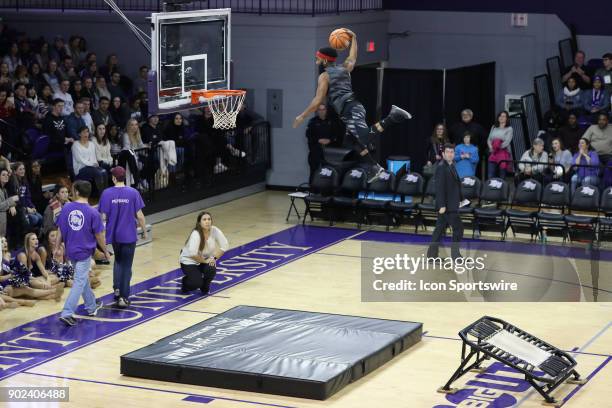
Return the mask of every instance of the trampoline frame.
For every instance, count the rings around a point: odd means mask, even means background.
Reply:
[[[484,316],[458,333],[462,341],[461,363],[445,385],[438,390],[438,392],[451,394],[460,390],[449,387],[452,383],[469,371],[485,371],[481,366],[483,361],[492,358],[524,374],[526,380],[545,400],[545,404],[557,406],[558,402],[551,394],[555,389],[565,382],[572,384],[584,384],[585,382],[574,368],[577,364],[571,355],[528,333],[500,319],[488,316]],[[501,330],[504,330],[551,354],[550,358],[537,367],[487,342],[488,339]],[[536,370],[544,371],[545,375],[536,374]],[[470,363],[474,356],[476,361]]]

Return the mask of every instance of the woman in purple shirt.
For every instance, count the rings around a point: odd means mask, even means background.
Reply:
[[[588,185],[597,186],[599,183],[598,173],[599,175],[599,167],[576,167],[575,173],[571,178],[571,191],[574,192],[579,185]],[[590,143],[587,139],[581,138],[578,145],[578,152],[573,157],[572,164],[579,165],[599,166],[600,162],[597,152],[591,148]]]

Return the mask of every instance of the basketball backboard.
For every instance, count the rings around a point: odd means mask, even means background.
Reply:
[[[151,17],[151,69],[149,75],[149,112],[168,113],[200,107],[191,104],[190,91],[208,89],[228,89],[230,82],[230,71],[231,49],[230,41],[231,13],[229,8],[205,10],[153,13]]]

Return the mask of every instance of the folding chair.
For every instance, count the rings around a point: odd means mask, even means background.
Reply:
[[[339,183],[339,174],[335,168],[324,164],[317,172],[314,176],[311,186],[311,193],[303,199],[306,207],[303,220],[304,225],[308,214],[312,222],[315,215],[316,216],[322,218],[328,213],[329,205],[331,202],[333,194],[338,187]]]
[[[359,227],[361,223],[361,220],[357,214],[356,209],[359,202],[358,193],[366,189],[367,179],[367,173],[363,168],[357,167],[347,171],[344,175],[342,182],[337,193],[331,198],[330,226],[336,218],[337,213],[347,211],[356,218],[356,221]]]
[[[572,196],[571,202],[569,206],[569,212],[565,217],[568,230],[568,236],[572,239],[585,237],[592,242],[595,241],[597,233],[598,218],[597,214],[599,209],[600,200],[599,187],[588,185],[582,185],[576,189]],[[591,212],[594,214],[576,214],[572,212],[575,210],[586,212]]]
[[[470,206],[459,207],[458,213],[463,224],[471,229],[474,229],[474,204],[479,199],[482,185],[480,179],[474,176],[467,176],[461,179],[461,189],[463,198],[471,201]]]
[[[389,204],[389,208],[390,214],[393,219],[396,226],[400,226],[406,218],[414,223],[415,223],[415,217],[418,213],[416,201],[415,197],[419,197],[423,198],[424,180],[422,176],[418,173],[408,173],[401,177],[396,183],[395,193],[398,198],[399,196],[399,201],[391,201]]]
[[[363,211],[364,219],[370,225],[372,220],[372,215],[380,216],[384,217],[386,229],[388,232],[391,222],[390,212],[388,209],[389,202],[393,202],[395,195],[394,193],[395,175],[389,172],[385,172],[379,176],[379,178],[367,185],[368,194],[368,198],[362,200],[358,203],[357,208]]]
[[[602,240],[602,236],[606,240],[605,238],[612,236],[612,187],[608,187],[601,193],[600,204],[600,209],[601,213],[599,217],[598,223],[599,227],[598,236],[598,243]]]
[[[415,218],[415,234],[418,230],[418,227],[422,225],[425,230],[427,224],[434,225],[437,221],[438,214],[435,208],[435,193],[436,195],[435,177],[431,177],[427,183],[422,199],[421,203],[417,204],[418,212]],[[430,202],[425,202],[426,197],[430,199]]]
[[[484,183],[481,191],[479,203],[480,206],[474,209],[474,223],[473,238],[476,234],[476,231],[480,232],[484,230],[491,231],[499,231],[501,235],[501,239],[505,240],[505,214],[504,209],[500,208],[500,204],[508,203],[509,199],[509,185],[504,179],[498,178],[491,178]],[[484,207],[482,203],[486,201],[495,206],[493,207]]]
[[[540,207],[540,203],[542,194],[542,186],[540,182],[534,179],[525,179],[519,183],[514,192],[514,196],[511,203],[510,208],[506,209],[506,225],[505,230],[510,229],[515,237],[517,232],[526,232],[530,234],[530,240],[537,236],[538,231],[537,224],[537,214]]]
[[[553,181],[544,187],[542,197],[540,209],[537,214],[537,224],[538,234],[543,242],[549,233],[558,234],[563,238],[563,243],[567,238],[567,224],[565,220],[565,210],[569,203],[570,191],[569,187],[565,182]],[[543,211],[544,209],[555,210],[559,212],[553,212]]]

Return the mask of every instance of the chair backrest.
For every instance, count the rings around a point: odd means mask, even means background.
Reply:
[[[601,210],[605,213],[612,213],[612,186],[608,187],[602,192],[601,197],[600,206]]]
[[[48,135],[41,135],[36,141],[33,146],[32,151],[32,159],[39,159],[44,158],[48,150],[50,142]]]
[[[553,181],[546,185],[543,190],[542,198],[541,203],[546,206],[557,207],[566,207],[569,203],[570,192],[567,184],[562,182],[557,181]]]
[[[424,196],[435,196],[436,192],[435,177],[431,177],[428,181],[426,186]]]
[[[382,193],[394,192],[395,176],[392,172],[383,172],[378,178],[371,183],[369,183],[367,188],[369,192]]]
[[[600,202],[600,197],[599,188],[595,186],[587,185],[582,185],[576,189],[572,196],[570,208],[572,209],[590,211],[597,211],[599,207]]]
[[[356,167],[358,168],[353,168],[347,171],[344,175],[341,186],[341,189],[348,192],[355,192],[365,190],[367,182],[367,175],[366,171],[362,168]]]
[[[514,192],[513,204],[525,205],[528,204],[539,204],[541,200],[542,192],[542,186],[540,182],[534,179],[525,179],[519,183]]]
[[[418,173],[407,173],[397,181],[395,192],[402,195],[409,196],[419,196],[423,194],[424,186],[424,180],[422,176]]]
[[[479,178],[472,176],[467,176],[461,179],[461,189],[463,197],[470,200],[477,199],[479,198],[482,184]]]
[[[327,165],[323,165],[318,169],[313,178],[313,181],[311,185],[311,189],[315,192],[320,193],[324,195],[330,195],[334,193],[337,188],[339,184],[339,174],[335,168]]]
[[[509,188],[508,184],[504,179],[500,178],[492,178],[487,180],[483,183],[482,190],[480,196],[480,201],[489,201],[498,203],[507,202],[509,197]]]

